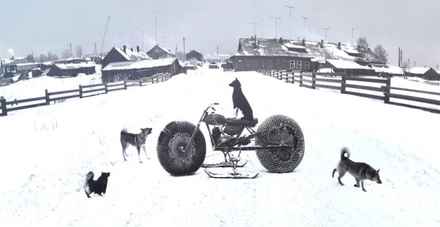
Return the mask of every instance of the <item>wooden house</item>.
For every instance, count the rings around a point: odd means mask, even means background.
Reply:
[[[186,60],[190,60],[188,61],[195,60],[201,62],[205,61],[203,56],[200,52],[193,50],[190,51],[190,52],[186,54]]]
[[[128,49],[125,45],[121,48],[113,47],[102,60],[102,68],[106,67],[108,64],[116,62],[120,62],[137,61],[149,59],[151,58],[144,52],[142,51],[138,45],[135,50],[132,48]]]
[[[178,74],[184,72],[184,71],[178,60],[175,58],[166,58],[162,59],[150,59],[138,61],[118,62],[108,64],[105,68],[102,69],[102,79],[104,83],[112,82],[116,81],[133,80],[137,80],[155,75],[161,73],[167,73],[173,75]]]
[[[169,51],[159,46],[160,45],[156,45],[150,49],[147,53],[147,55],[153,59],[170,58],[175,58],[175,55],[174,55]]]
[[[437,71],[430,67],[413,67],[405,70],[405,76],[410,77],[419,77],[428,80],[440,80],[440,76],[437,72]]]

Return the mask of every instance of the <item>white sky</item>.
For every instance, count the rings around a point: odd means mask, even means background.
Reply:
[[[435,66],[440,63],[440,46],[436,42],[440,37],[440,30],[436,24],[439,20],[440,2],[433,0],[420,0],[416,1],[404,0],[372,0],[368,1],[352,0],[310,0],[306,1],[270,0],[225,0],[221,1],[205,0],[155,0],[77,0],[73,1],[61,0],[15,0],[1,3],[2,12],[0,18],[3,23],[0,39],[0,56],[9,57],[8,49],[13,49],[18,56],[33,52],[37,54],[44,52],[51,51],[59,54],[71,42],[73,46],[82,45],[85,53],[93,52],[94,42],[100,48],[107,16],[112,16],[105,44],[107,50],[112,46],[126,44],[130,46],[141,45],[149,49],[154,43],[154,15],[158,14],[158,42],[174,51],[177,45],[178,49],[182,50],[182,36],[186,37],[188,49],[197,49],[206,54],[215,52],[218,45],[221,53],[232,53],[236,50],[238,38],[250,36],[254,29],[251,22],[257,21],[257,36],[273,37],[275,33],[275,25],[273,17],[280,17],[278,28],[278,36],[289,37],[303,37],[316,40],[324,38],[324,27],[330,27],[327,38],[332,41],[352,41],[352,28],[355,28],[353,37],[366,36],[371,46],[383,43],[393,64],[397,61],[397,46],[404,48],[404,58],[410,58],[418,64]],[[294,5],[293,16],[289,16],[287,4]],[[305,24],[303,17],[307,17]]]

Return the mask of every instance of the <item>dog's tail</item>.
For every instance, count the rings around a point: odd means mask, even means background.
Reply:
[[[344,147],[343,149],[342,147],[341,154],[341,160],[348,159],[350,157],[350,153],[348,149],[349,148]]]

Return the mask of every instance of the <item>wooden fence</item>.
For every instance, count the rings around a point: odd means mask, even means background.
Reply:
[[[0,116],[6,116],[10,112],[19,110],[32,108],[41,106],[53,104],[58,102],[62,102],[68,99],[75,98],[83,98],[106,94],[110,92],[121,90],[125,90],[130,87],[137,86],[144,86],[150,84],[162,82],[167,80],[172,76],[169,74],[160,74],[138,81],[124,81],[108,83],[99,84],[83,85],[79,85],[78,89],[50,92],[46,89],[43,96],[33,98],[21,99],[16,99],[8,101],[4,97],[0,97]]]
[[[436,113],[440,113],[440,92],[428,91],[392,86],[390,77],[365,76],[359,75],[355,76],[341,75],[336,74],[295,72],[281,71],[262,71],[261,73],[284,81],[288,83],[299,84],[300,87],[304,87],[312,89],[321,88],[336,90],[343,94],[355,95],[358,96],[381,100],[385,103],[420,109]]]

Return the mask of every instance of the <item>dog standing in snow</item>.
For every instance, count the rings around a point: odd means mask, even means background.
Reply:
[[[93,178],[94,178],[94,174],[91,170],[90,172],[88,172],[86,176],[86,180],[84,186],[84,190],[87,197],[90,198],[90,194],[95,193],[101,196],[106,193],[106,191],[108,180],[109,175],[110,177],[110,172],[102,172],[100,177],[95,181]]]
[[[141,132],[137,134],[130,133],[125,130],[127,129],[123,129],[120,133],[120,140],[122,147],[122,152],[124,161],[126,161],[126,149],[129,144],[136,147],[139,159],[139,162],[142,163],[140,156],[140,152],[141,146],[144,151],[146,156],[147,156],[147,154],[145,148],[145,144],[147,136],[152,133],[152,128],[141,128]]]
[[[344,148],[341,150],[340,161],[337,167],[333,170],[332,175],[332,179],[336,171],[339,173],[338,179],[339,185],[344,185],[340,179],[348,172],[355,178],[356,182],[355,187],[361,186],[363,191],[366,192],[364,185],[364,180],[370,180],[375,182],[379,184],[382,184],[379,173],[379,168],[377,171],[369,165],[365,163],[355,162],[349,159],[350,154],[347,148]]]
[[[239,109],[242,113],[244,117],[242,118],[245,120],[249,120],[249,121],[253,120],[253,112],[251,107],[243,92],[242,93],[241,85],[240,81],[236,78],[234,81],[229,84],[229,86],[233,87],[233,92],[232,96],[233,102],[233,108],[236,109],[236,113],[237,113]]]

